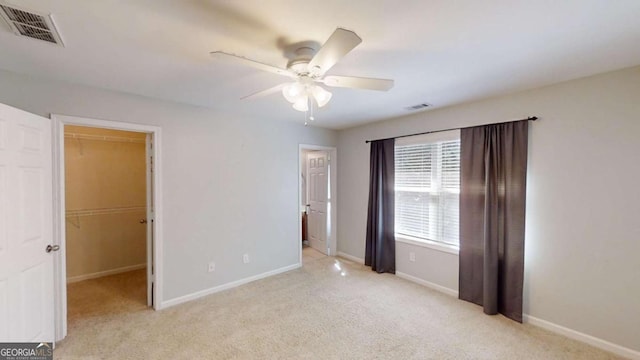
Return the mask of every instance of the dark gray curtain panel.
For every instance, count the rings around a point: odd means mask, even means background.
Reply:
[[[371,141],[370,160],[370,172],[369,195],[366,240],[365,265],[369,266],[378,273],[395,273],[395,232],[394,227],[395,200],[394,181],[395,175],[394,152],[394,139]]]
[[[522,322],[522,311],[524,260],[525,210],[528,137],[528,121],[512,122],[467,128],[461,130],[461,171],[460,226],[459,291],[459,298],[483,306],[485,314],[495,314],[500,313],[518,322]]]

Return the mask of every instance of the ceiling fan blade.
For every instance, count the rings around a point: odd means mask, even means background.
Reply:
[[[394,80],[387,79],[367,78],[344,76],[326,76],[322,81],[325,85],[333,87],[339,87],[363,89],[382,91],[389,91],[394,85]]]
[[[268,89],[264,90],[245,96],[240,99],[243,100],[251,100],[262,97],[270,95],[276,93],[283,91],[281,90],[289,83],[283,83]]]
[[[279,68],[271,65],[266,64],[233,54],[228,53],[221,51],[214,51],[209,54],[214,57],[219,59],[237,63],[252,67],[257,69],[292,78],[298,77],[287,70]]]
[[[355,32],[341,28],[337,28],[308,64],[308,68],[310,72],[316,75],[323,75],[343,57],[363,41]]]

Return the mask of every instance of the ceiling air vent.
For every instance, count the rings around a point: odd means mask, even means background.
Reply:
[[[430,104],[426,103],[423,103],[419,104],[411,106],[404,108],[410,111],[414,111],[423,109],[433,106]]]
[[[9,25],[15,34],[20,36],[24,36],[43,41],[64,46],[61,38],[55,28],[51,15],[43,15],[9,6],[0,3],[0,14]]]

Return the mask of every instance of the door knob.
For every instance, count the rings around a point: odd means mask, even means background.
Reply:
[[[59,245],[52,245],[48,244],[45,250],[48,254],[49,253],[53,251],[58,251],[60,249]]]
[[[140,219],[139,222],[140,224],[144,224],[148,222],[147,221],[146,219]]]

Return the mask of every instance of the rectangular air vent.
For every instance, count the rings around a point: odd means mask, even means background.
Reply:
[[[9,25],[15,34],[20,36],[24,36],[43,41],[64,46],[63,42],[54,25],[51,15],[44,15],[16,8],[16,7],[0,4],[0,14]]]
[[[433,106],[430,104],[426,103],[423,103],[419,104],[411,106],[404,108],[410,111],[414,111],[423,109]]]

